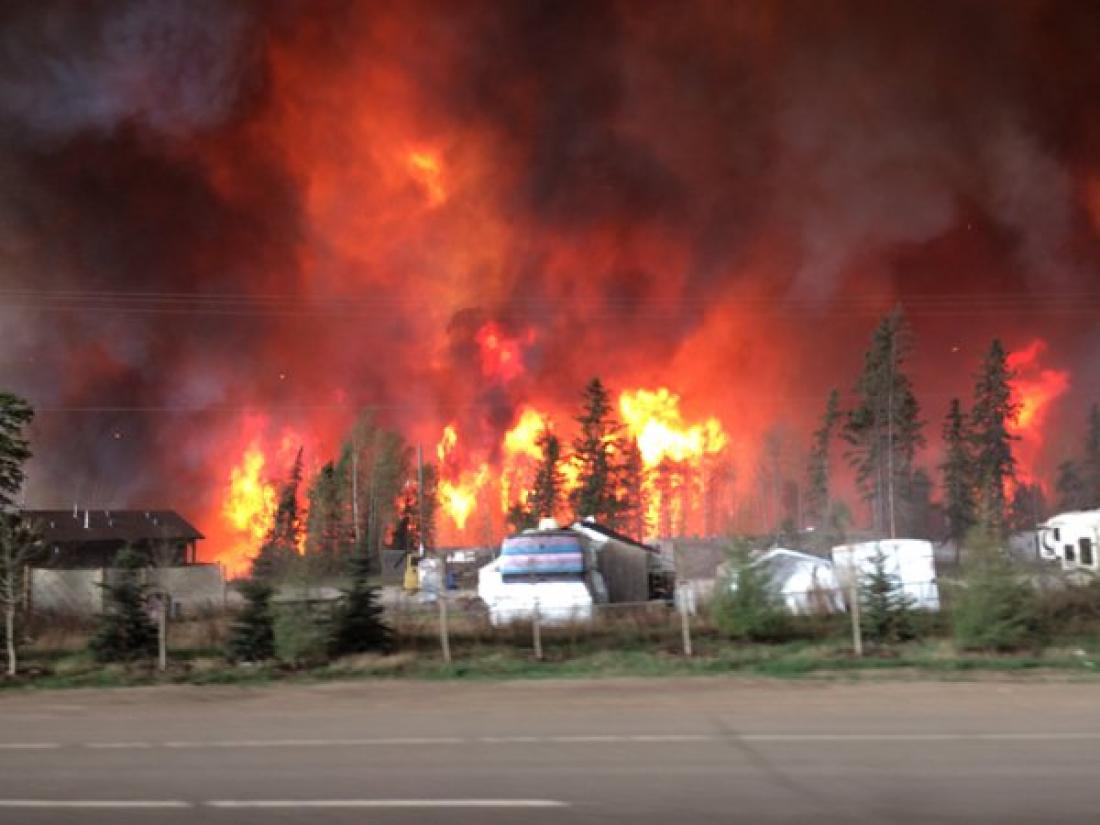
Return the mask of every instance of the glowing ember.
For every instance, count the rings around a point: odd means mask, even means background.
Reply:
[[[482,373],[487,378],[494,379],[504,382],[511,381],[523,373],[522,347],[533,342],[533,337],[530,333],[525,337],[510,337],[504,334],[499,325],[493,322],[488,322],[478,332],[475,339],[479,347]]]

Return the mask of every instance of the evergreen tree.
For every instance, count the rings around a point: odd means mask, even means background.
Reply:
[[[301,522],[298,503],[298,493],[303,473],[302,450],[299,449],[287,480],[281,488],[271,527],[257,556],[253,561],[252,570],[253,577],[271,579],[285,575],[292,562],[297,558],[301,539]]]
[[[912,600],[905,591],[899,578],[886,572],[886,556],[880,550],[872,560],[872,571],[861,577],[859,592],[861,604],[861,631],[864,639],[879,645],[906,641],[915,637],[912,610]]]
[[[344,566],[355,544],[354,527],[351,510],[351,492],[348,461],[349,455],[346,450],[339,463],[328,462],[319,472],[308,492],[309,506],[306,522],[306,555],[316,569],[326,573],[332,573]]]
[[[1009,432],[1009,425],[1017,417],[1019,406],[1013,396],[1011,383],[1014,376],[1008,365],[1006,353],[1000,341],[994,340],[984,360],[976,380],[974,404],[971,412],[970,435],[977,494],[977,514],[980,523],[996,532],[1002,532],[1007,525],[1006,486],[1015,479],[1016,464],[1011,445],[1016,438]]]
[[[856,384],[857,406],[849,412],[843,434],[851,448],[848,456],[856,472],[858,482],[871,509],[873,529],[880,534],[898,535],[898,490],[909,483],[916,452],[924,443],[918,404],[909,378],[903,368],[910,349],[910,335],[901,310],[897,309],[881,321],[873,334],[870,348],[865,355],[862,373]]]
[[[393,632],[383,619],[384,611],[379,602],[379,589],[369,584],[370,561],[365,554],[358,554],[350,560],[351,586],[345,593],[345,600],[335,613],[329,649],[334,656],[373,651],[388,653],[393,649]]]
[[[423,467],[424,492],[422,501],[415,481],[407,481],[402,491],[398,505],[398,513],[392,539],[392,548],[411,553],[418,553],[421,546],[428,550],[434,548],[435,528],[435,514],[438,507],[437,471],[434,465],[427,464]],[[423,507],[423,526],[421,522],[421,503]]]
[[[933,483],[927,472],[922,468],[916,468],[899,482],[897,511],[899,525],[903,535],[912,538],[931,539],[936,532],[935,525],[937,507],[932,503]]]
[[[42,553],[43,541],[36,525],[19,516],[0,512],[0,603],[4,611],[3,638],[6,644],[8,676],[14,676],[17,671],[17,648],[18,638],[16,621],[22,604],[28,566]]]
[[[1034,530],[1041,521],[1045,518],[1047,509],[1047,502],[1041,486],[1037,484],[1020,483],[1015,486],[1009,511],[1009,525],[1012,530],[1019,531]]]
[[[1084,509],[1095,509],[1100,508],[1100,405],[1092,405],[1089,414],[1083,466],[1083,478],[1085,489],[1084,501],[1082,505]]]
[[[942,477],[944,504],[949,536],[957,542],[961,541],[976,523],[972,458],[970,452],[970,439],[965,415],[959,399],[952,399],[943,429],[943,437],[945,453],[944,460],[940,467]]]
[[[620,509],[616,493],[616,460],[614,446],[620,426],[611,415],[612,409],[608,393],[598,378],[593,378],[584,388],[582,414],[575,419],[580,425],[580,432],[573,444],[574,452],[573,459],[578,469],[578,484],[569,497],[577,520],[591,517],[612,527],[617,523]]]
[[[822,526],[827,520],[831,505],[832,479],[830,454],[837,425],[841,417],[839,392],[834,388],[828,396],[820,427],[813,433],[808,470],[808,487],[805,514],[807,520],[816,527]]]
[[[33,422],[34,410],[24,399],[10,393],[0,392],[0,510],[6,510],[15,506],[17,496],[22,488],[25,476],[23,466],[32,455],[24,431]]]
[[[790,619],[767,566],[753,563],[747,544],[742,541],[735,541],[729,552],[730,577],[719,584],[719,590],[711,605],[715,623],[722,632],[732,638],[750,641],[780,641],[790,632]]]
[[[1074,511],[1088,508],[1088,492],[1077,463],[1071,460],[1066,460],[1059,465],[1055,486],[1055,491],[1057,495],[1057,506],[1060,511]]]
[[[540,462],[537,468],[533,485],[528,498],[529,507],[536,521],[541,518],[553,518],[560,509],[564,482],[561,470],[561,444],[559,438],[545,427],[540,433],[536,442],[541,454]]]
[[[274,619],[271,607],[271,600],[273,589],[270,583],[261,578],[254,577],[239,583],[238,588],[245,601],[244,607],[231,628],[228,650],[230,658],[236,661],[259,662],[273,658],[275,653],[274,636]]]
[[[129,662],[154,656],[157,652],[158,640],[157,627],[149,616],[147,587],[142,580],[145,561],[141,554],[128,547],[120,551],[115,560],[110,583],[104,586],[104,608],[89,646],[97,662]]]
[[[621,469],[620,496],[620,513],[621,525],[626,532],[640,542],[648,532],[649,526],[647,522],[648,506],[646,491],[646,471],[642,454],[636,438],[631,437],[622,440],[621,450],[623,458]]]

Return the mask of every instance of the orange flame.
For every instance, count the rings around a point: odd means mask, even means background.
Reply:
[[[1044,424],[1052,404],[1070,388],[1070,377],[1068,371],[1044,368],[1038,363],[1048,347],[1044,341],[1036,339],[1024,348],[1008,355],[1007,364],[1016,374],[1012,387],[1014,399],[1018,406],[1017,416],[1009,425],[1010,431],[1021,439],[1017,447],[1018,475],[1023,483],[1032,483],[1035,478],[1035,464],[1042,445]]]
[[[689,510],[706,496],[708,463],[724,452],[729,440],[719,421],[712,417],[700,423],[686,423],[680,409],[680,396],[663,387],[655,390],[640,389],[623,392],[619,399],[619,410],[627,431],[637,442],[647,474],[642,485],[648,530],[670,534],[688,529]]]
[[[232,576],[246,573],[252,556],[256,553],[270,525],[270,520],[276,504],[276,491],[274,485],[264,480],[263,473],[266,461],[263,451],[257,442],[253,442],[245,451],[239,464],[231,468],[222,514],[232,533],[232,540],[219,557]]]

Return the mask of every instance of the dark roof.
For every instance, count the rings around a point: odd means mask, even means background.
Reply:
[[[580,526],[606,536],[622,543],[638,547],[652,553],[658,552],[656,547],[648,545],[593,520],[585,520],[578,522]]]
[[[122,542],[126,543],[168,541],[191,541],[205,538],[198,530],[175,511],[165,510],[80,510],[75,518],[73,510],[24,510],[21,515],[37,524],[46,543]]]

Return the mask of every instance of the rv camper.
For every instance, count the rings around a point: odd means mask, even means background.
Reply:
[[[1060,561],[1064,570],[1081,570],[1096,571],[1100,570],[1100,557],[1097,552],[1100,541],[1100,510],[1062,513],[1053,517],[1039,527],[1040,555],[1043,559]]]
[[[562,529],[552,523],[504,539],[499,556],[479,571],[478,594],[488,607],[493,625],[531,619],[537,611],[540,621],[549,624],[591,620],[596,604],[638,602],[671,596],[674,575],[656,551],[590,521]]]

